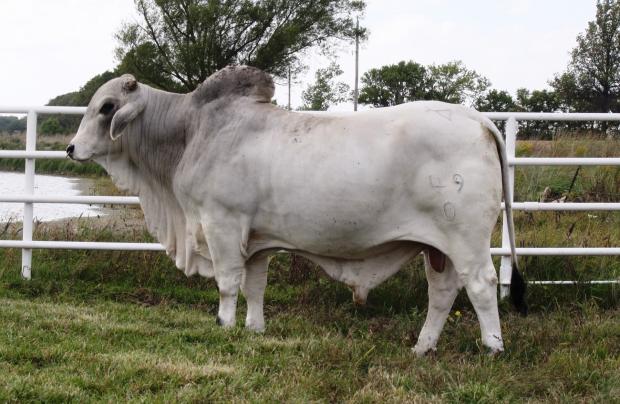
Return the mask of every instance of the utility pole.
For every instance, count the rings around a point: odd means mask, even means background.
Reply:
[[[356,22],[355,45],[355,72],[354,95],[354,111],[357,111],[358,107],[358,84],[359,62],[359,19],[358,17]]]
[[[288,70],[288,103],[287,108],[290,112],[291,108],[291,69],[289,65]]]

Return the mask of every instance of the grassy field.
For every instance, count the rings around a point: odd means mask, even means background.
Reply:
[[[370,294],[367,307],[353,306],[349,289],[326,278],[319,269],[301,262],[291,263],[289,255],[277,255],[272,259],[266,298],[267,331],[261,336],[244,331],[242,324],[246,304],[240,301],[237,329],[226,331],[216,326],[217,290],[212,280],[185,278],[163,254],[146,252],[34,251],[33,281],[26,282],[19,278],[20,250],[0,250],[0,314],[3,326],[0,336],[0,401],[117,401],[354,402],[620,402],[620,290],[614,285],[530,286],[531,316],[524,318],[517,316],[505,301],[500,306],[506,352],[498,357],[488,357],[480,345],[478,322],[464,292],[459,296],[444,330],[437,355],[419,360],[410,352],[423,322],[427,303],[426,284],[419,258]],[[620,246],[620,214],[611,212],[577,213],[517,213],[518,244],[524,246]],[[516,200],[620,201],[620,168],[579,169],[573,168],[518,169]],[[131,210],[108,217],[36,225],[36,240],[153,241],[139,220],[139,212]],[[619,257],[530,257],[522,259],[526,279],[612,279],[620,277]],[[554,142],[519,142],[519,154],[535,156],[620,155],[620,142],[569,138]],[[0,227],[0,239],[21,238],[19,222]],[[112,192],[108,181],[100,179],[102,193]],[[499,225],[493,243],[499,245]]]

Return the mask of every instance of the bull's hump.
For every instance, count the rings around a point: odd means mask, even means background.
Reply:
[[[270,75],[257,68],[246,66],[229,66],[218,71],[207,78],[193,93],[193,97],[196,102],[203,103],[207,103],[220,98],[228,96],[251,97],[257,102],[264,103],[270,102],[274,94],[275,89],[273,81]]]

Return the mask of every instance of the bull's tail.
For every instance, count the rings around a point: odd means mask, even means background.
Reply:
[[[512,202],[511,187],[509,181],[509,169],[504,140],[501,133],[491,120],[485,117],[481,117],[483,126],[493,134],[500,159],[502,178],[503,193],[508,231],[512,262],[513,263],[510,287],[510,293],[511,301],[519,312],[523,315],[527,315],[528,308],[525,297],[526,288],[526,284],[521,274],[520,275],[516,251],[514,225],[512,210]]]

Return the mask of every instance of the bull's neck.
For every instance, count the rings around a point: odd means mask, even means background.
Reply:
[[[185,149],[187,130],[187,117],[190,112],[188,106],[188,101],[185,95],[166,92],[150,88],[145,88],[147,97],[146,106],[143,112],[132,125],[129,135],[123,137],[127,139],[130,162],[143,174],[162,185],[167,186],[171,184],[173,175]]]

